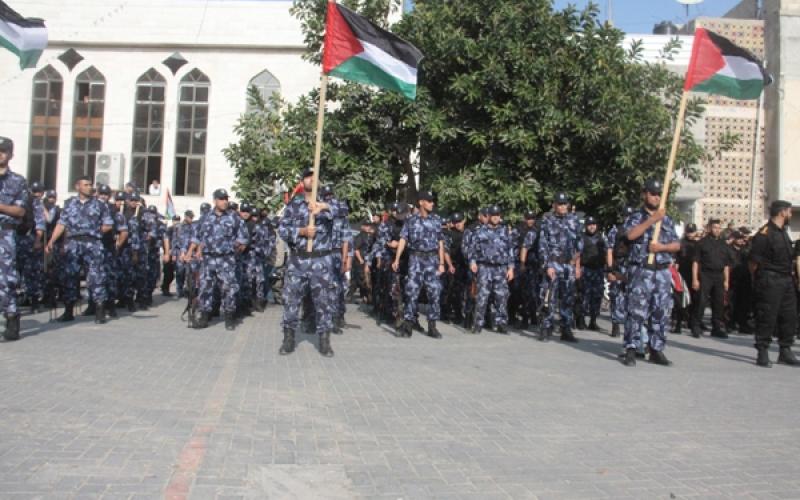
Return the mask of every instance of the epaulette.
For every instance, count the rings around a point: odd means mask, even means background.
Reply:
[[[768,236],[768,224],[765,224],[759,231],[759,233],[766,236],[767,234]]]

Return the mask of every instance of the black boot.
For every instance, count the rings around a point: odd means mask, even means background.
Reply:
[[[425,332],[425,331],[419,321],[419,319],[415,319],[412,324],[412,329],[419,332]]]
[[[107,321],[105,313],[105,306],[101,303],[95,306],[95,318],[94,322],[97,324],[105,324]]]
[[[235,330],[236,322],[235,317],[233,312],[225,312],[224,315],[225,330],[231,331]]]
[[[284,335],[282,344],[279,351],[279,355],[287,355],[292,353],[295,349],[295,334],[294,330],[288,328],[284,328]]]
[[[67,322],[75,320],[73,312],[74,304],[72,303],[66,303],[65,306],[65,310],[63,314],[56,319],[57,322]]]
[[[117,318],[118,316],[116,309],[116,305],[115,301],[111,300],[109,300],[106,304],[106,309],[109,317],[112,318]]]
[[[257,312],[263,312],[265,309],[266,304],[265,301],[259,299],[255,302],[254,306],[254,310]]]
[[[800,363],[792,351],[791,347],[780,347],[778,360],[777,361],[778,363],[793,366],[800,364]]]
[[[620,335],[620,324],[618,323],[612,323],[612,328],[611,337],[619,337]]]
[[[561,329],[561,333],[560,340],[566,342],[576,343],[579,341],[578,340],[571,331],[570,328],[566,327],[562,327]]]
[[[627,348],[622,363],[623,365],[632,367],[636,365],[636,350],[633,348]]]
[[[586,330],[585,318],[584,318],[583,314],[580,314],[575,317],[575,326],[577,330]]]
[[[428,326],[427,335],[432,338],[437,339],[443,338],[442,337],[442,336],[436,327],[436,322],[432,320],[428,321]]]
[[[509,334],[506,325],[498,325],[497,328],[497,333],[507,335]]]
[[[412,335],[412,329],[410,323],[404,320],[397,329],[397,337],[402,338],[410,338]]]
[[[195,324],[195,328],[198,329],[203,329],[208,327],[209,325],[209,313],[205,312],[201,312],[200,317],[196,320]]]
[[[699,327],[693,326],[691,329],[691,333],[692,337],[696,338],[700,338],[702,335],[702,331]]]
[[[772,364],[769,358],[769,352],[767,347],[757,347],[757,358],[756,362],[757,366],[768,368],[772,368]]]
[[[81,315],[86,317],[93,316],[96,314],[96,305],[94,301],[89,301],[87,307]]]
[[[3,334],[3,336],[6,341],[15,341],[20,339],[20,316],[17,312],[17,314],[6,314],[6,328]]]
[[[39,310],[40,301],[38,297],[33,297],[31,300],[31,314],[36,314]]]
[[[666,357],[662,351],[657,351],[651,350],[650,352],[649,361],[652,363],[664,366],[669,366],[672,364]]]
[[[334,352],[331,347],[330,338],[330,332],[325,332],[320,335],[319,344],[319,350],[321,355],[325,357],[334,357]]]
[[[719,330],[714,329],[716,330],[712,330],[711,335],[711,336],[716,338],[725,339],[729,338],[728,334],[723,330],[719,329]]]
[[[542,342],[549,341],[549,340],[552,335],[552,329],[543,327],[541,327],[539,332],[538,339],[540,341],[544,341]]]
[[[674,334],[681,335],[682,333],[682,329],[681,324],[683,323],[679,320],[677,321],[676,321],[672,330],[673,335]]]
[[[597,324],[596,320],[596,316],[591,316],[589,326],[588,324],[588,329],[592,331],[599,331],[599,327]]]
[[[528,329],[529,327],[529,321],[528,317],[523,317],[520,322],[519,326],[520,330],[524,331]]]
[[[128,311],[131,312],[136,312],[137,309],[133,298],[132,297],[127,299],[126,299],[125,303]]]
[[[472,326],[471,331],[474,334],[480,334],[482,329],[481,325],[477,322],[479,321],[475,321]]]

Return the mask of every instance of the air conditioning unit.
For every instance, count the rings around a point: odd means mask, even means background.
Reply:
[[[95,169],[95,185],[100,184],[104,184],[108,185],[115,190],[119,190],[123,188],[124,169],[124,155],[121,153],[98,152],[96,156]]]

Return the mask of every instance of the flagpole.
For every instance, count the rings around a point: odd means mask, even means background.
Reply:
[[[319,97],[319,104],[317,121],[316,138],[313,169],[311,199],[316,202],[317,198],[322,139],[323,135],[324,115],[328,77],[323,71],[321,77],[321,81]],[[314,215],[310,213],[308,227],[315,228],[315,219]],[[313,248],[313,238],[307,238],[307,251],[311,252]]]
[[[688,101],[689,91],[684,90],[681,98],[679,110],[675,128],[673,140],[667,170],[664,181],[659,206],[659,210],[665,209],[666,205],[671,181],[675,164],[682,131],[685,113]],[[658,242],[661,228],[661,221],[658,221],[655,225],[651,241]],[[650,252],[648,258],[648,264],[652,265],[655,261],[655,253]]]
[[[749,203],[748,226],[752,228],[754,224],[753,218],[754,214],[754,204],[756,188],[756,174],[757,160],[760,153],[760,145],[759,141],[760,133],[760,118],[763,99],[763,91],[757,102],[755,124],[753,147],[753,152],[751,162],[750,190]]]

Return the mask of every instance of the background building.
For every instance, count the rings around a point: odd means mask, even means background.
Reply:
[[[235,176],[221,150],[236,139],[232,128],[246,108],[247,87],[256,84],[266,96],[278,91],[290,102],[319,84],[319,68],[300,59],[305,47],[299,23],[289,12],[291,1],[213,0],[198,3],[184,0],[76,0],[69,3],[55,0],[16,0],[12,6],[26,16],[46,19],[51,40],[36,69],[20,71],[14,54],[0,50],[0,94],[3,98],[0,134],[13,138],[17,147],[11,168],[58,191],[61,200],[70,194],[75,177],[95,174],[96,170],[110,171],[114,189],[132,178],[144,192],[154,178],[161,182],[161,195],[146,198],[163,210],[165,192],[171,191],[177,210],[196,209],[218,187],[230,188]]]

